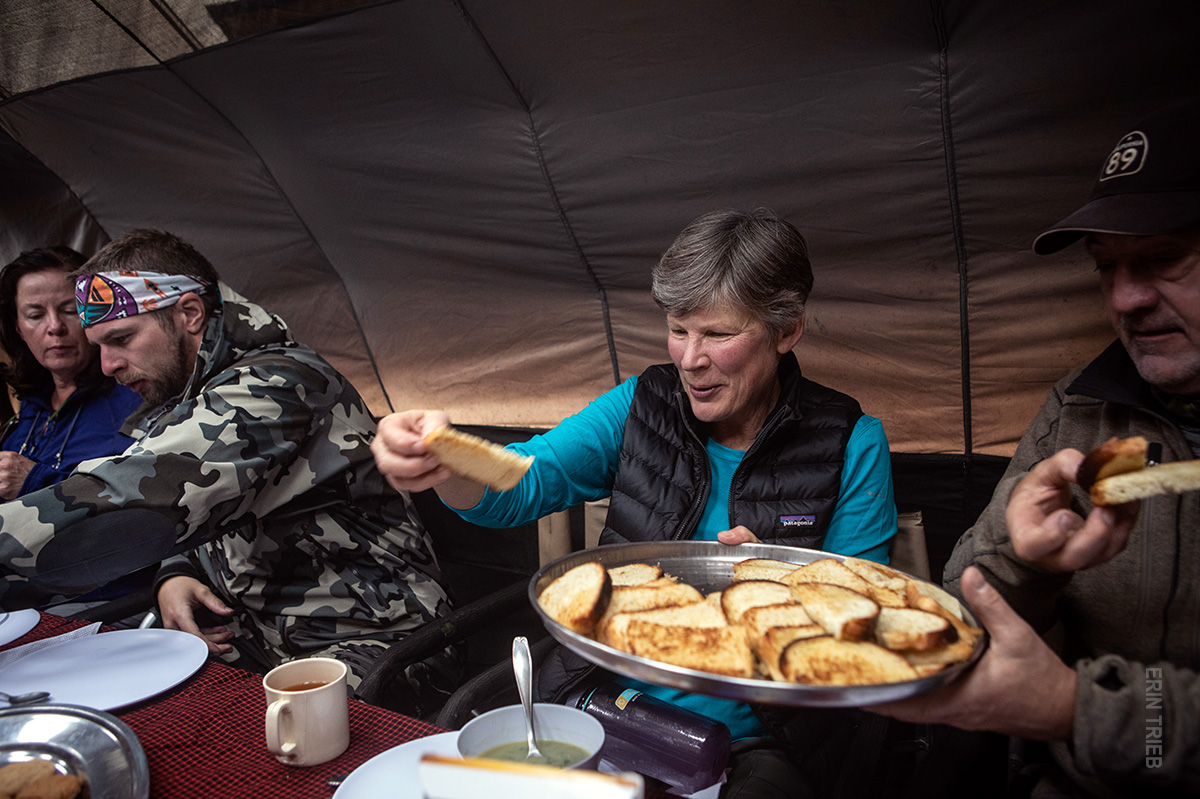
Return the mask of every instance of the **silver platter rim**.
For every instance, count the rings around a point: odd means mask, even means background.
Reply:
[[[59,771],[80,776],[87,784],[82,795],[97,799],[148,799],[150,783],[148,764],[144,750],[132,729],[125,723],[109,713],[82,706],[58,703],[37,703],[0,708],[0,765],[31,759],[43,759],[54,763]],[[38,737],[27,734],[43,726],[54,733]],[[10,733],[24,727],[26,735],[15,736]]]
[[[589,661],[623,676],[673,688],[751,703],[798,707],[863,707],[912,697],[953,681],[977,662],[987,647],[987,634],[981,635],[970,658],[932,675],[902,682],[859,686],[810,686],[764,680],[729,677],[666,664],[625,653],[572,631],[554,621],[542,609],[536,599],[548,584],[570,569],[587,562],[598,562],[607,568],[641,562],[660,564],[667,572],[706,593],[726,587],[732,578],[732,564],[748,558],[770,558],[804,565],[826,557],[844,561],[844,556],[818,550],[763,544],[726,545],[716,542],[694,541],[668,541],[604,545],[571,553],[546,564],[529,580],[528,597],[553,639]],[[963,612],[967,622],[977,626],[977,622],[964,605]],[[911,579],[927,582],[909,574]]]

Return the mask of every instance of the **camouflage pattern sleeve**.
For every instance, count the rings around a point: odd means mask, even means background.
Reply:
[[[9,607],[39,603],[64,591],[74,594],[98,584],[99,575],[83,561],[75,574],[57,564],[58,585],[29,586],[46,570],[38,558],[51,547],[59,558],[75,535],[91,535],[95,527],[77,523],[124,511],[141,510],[161,519],[156,540],[139,540],[135,549],[122,542],[120,525],[107,525],[105,550],[122,552],[123,566],[106,566],[131,571],[198,545],[263,516],[346,469],[350,461],[341,451],[341,443],[354,450],[365,431],[350,428],[354,409],[338,406],[342,393],[340,376],[305,348],[275,347],[251,353],[214,377],[196,396],[187,398],[155,420],[144,438],[117,457],[83,462],[76,473],[59,484],[0,506],[0,606]],[[316,432],[317,423],[346,428]]]

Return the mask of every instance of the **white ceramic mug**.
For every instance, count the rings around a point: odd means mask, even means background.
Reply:
[[[349,745],[348,699],[346,686],[347,666],[332,658],[307,658],[286,663],[274,668],[264,677],[263,684],[268,705],[266,713],[266,739],[268,748],[284,765],[311,766],[329,761],[343,753]]]

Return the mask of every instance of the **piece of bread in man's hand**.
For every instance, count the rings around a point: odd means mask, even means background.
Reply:
[[[1179,494],[1200,489],[1200,460],[1179,461],[1147,467],[1147,443],[1145,437],[1136,436],[1124,439],[1112,438],[1086,455],[1077,472],[1076,480],[1080,486],[1088,490],[1094,504],[1099,506],[1120,504],[1163,494]]]
[[[1098,481],[1092,485],[1090,492],[1093,503],[1097,505],[1114,505],[1164,494],[1180,494],[1200,489],[1200,459],[1167,463],[1133,472],[1125,472]]]
[[[521,456],[485,439],[457,430],[450,426],[443,426],[425,436],[424,441],[430,451],[455,474],[473,481],[485,484],[498,491],[506,491],[516,486],[533,462],[534,458]]]
[[[1124,439],[1113,437],[1094,449],[1085,456],[1077,471],[1076,481],[1084,490],[1089,490],[1097,481],[1118,474],[1145,469],[1147,461],[1147,440],[1141,436],[1135,436]]]

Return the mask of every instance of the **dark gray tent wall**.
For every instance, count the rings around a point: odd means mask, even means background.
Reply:
[[[127,60],[87,75],[57,64],[73,80],[30,87],[17,76],[0,77],[11,97],[0,105],[0,259],[31,247],[64,242],[88,251],[133,227],[160,227],[182,234],[210,257],[231,285],[277,312],[356,383],[376,413],[407,407],[444,407],[463,424],[547,427],[629,374],[666,359],[663,319],[648,296],[649,268],[685,222],[712,208],[771,206],[795,222],[810,241],[816,278],[807,335],[797,351],[807,375],[852,394],[884,422],[896,457],[898,498],[925,511],[936,562],[978,511],[1007,456],[1053,381],[1110,340],[1090,265],[1079,247],[1048,259],[1031,255],[1031,238],[1085,198],[1100,161],[1135,117],[1200,88],[1200,67],[1192,57],[1200,4],[1082,2],[616,2],[406,0],[373,4],[204,49],[207,33],[156,49],[140,28],[83,0],[56,0],[54,13],[87,13],[103,52],[129,53]],[[9,0],[0,12],[0,73],[33,13],[37,0]]]

